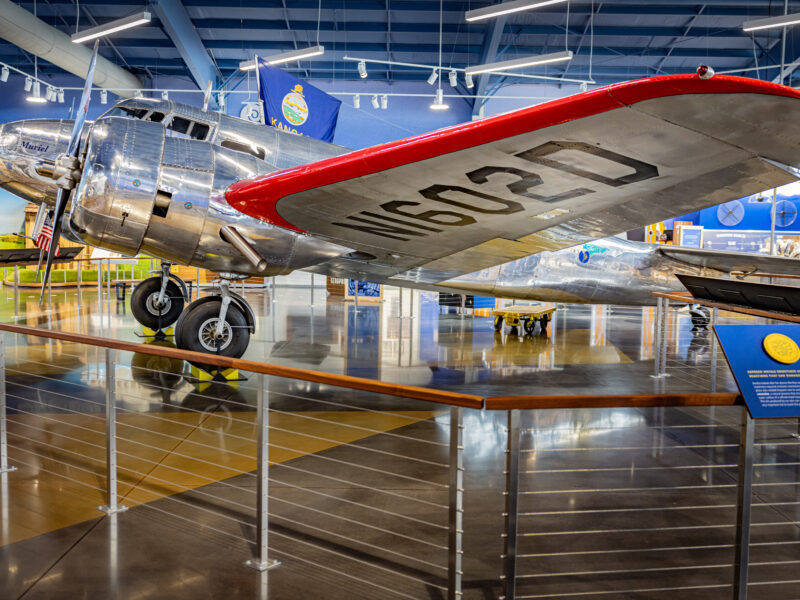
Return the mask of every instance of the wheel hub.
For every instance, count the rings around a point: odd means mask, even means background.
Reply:
[[[170,297],[165,294],[163,302],[159,306],[158,300],[159,292],[154,292],[149,295],[146,301],[146,308],[152,315],[157,316],[165,314],[170,311],[172,304]]]
[[[230,325],[226,320],[223,324],[222,335],[218,338],[216,333],[218,317],[208,319],[201,324],[199,332],[199,340],[204,349],[212,353],[225,349],[230,345],[232,338],[232,329]]]

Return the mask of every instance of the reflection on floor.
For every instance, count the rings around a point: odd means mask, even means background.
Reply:
[[[121,502],[133,508],[111,519],[96,511],[105,502],[104,409],[105,357],[102,350],[7,334],[5,338],[11,462],[21,470],[0,477],[0,573],[0,598],[35,598],[442,598],[446,597],[450,409],[425,403],[267,377],[270,416],[270,541],[281,567],[261,575],[241,565],[252,553],[253,528],[256,377],[231,385],[198,386],[184,375],[184,364],[140,354],[119,353],[116,371]],[[608,410],[542,411],[525,418],[518,595],[533,598],[729,598],[739,409]],[[276,298],[261,290],[246,293],[258,316],[257,331],[246,357],[275,363],[487,395],[725,390],[735,388],[723,359],[708,334],[693,334],[687,312],[673,312],[668,332],[668,379],[653,380],[653,308],[559,306],[545,334],[523,337],[494,332],[491,318],[440,312],[435,296],[388,289],[384,304],[355,307],[310,289],[278,287]],[[800,536],[796,481],[799,461],[795,422],[777,421],[758,427],[752,598],[794,598]],[[501,597],[506,417],[504,413],[464,411],[465,509],[464,598]],[[53,293],[52,306],[38,307],[38,294],[21,293],[18,323],[139,341],[127,304],[99,301],[95,291]],[[0,313],[7,322],[14,318],[13,290],[0,290]]]

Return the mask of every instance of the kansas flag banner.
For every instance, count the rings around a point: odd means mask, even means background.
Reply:
[[[284,71],[268,64],[259,58],[258,63],[260,88],[259,93],[264,105],[265,121],[272,126],[285,131],[315,138],[327,142],[332,142],[340,108],[341,101]]]

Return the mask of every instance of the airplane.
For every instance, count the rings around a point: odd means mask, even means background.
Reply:
[[[241,357],[255,328],[255,316],[245,299],[230,290],[230,283],[246,277],[283,275],[297,269],[338,277],[419,288],[571,302],[651,303],[653,290],[680,289],[671,272],[678,268],[693,274],[736,270],[798,273],[795,260],[651,246],[608,237],[797,180],[793,168],[800,167],[800,90],[756,80],[716,75],[702,66],[696,74],[664,76],[612,85],[519,110],[356,151],[168,100],[138,98],[123,100],[92,122],[86,122],[92,68],[88,74],[77,120],[35,119],[5,123],[0,129],[0,186],[53,212],[54,235],[129,255],[144,253],[163,259],[161,273],[137,285],[131,299],[132,313],[141,324],[156,330],[175,323],[175,342],[179,348]],[[185,284],[168,269],[174,263],[209,269],[221,276],[212,294],[190,302]],[[46,282],[56,243],[47,256]]]

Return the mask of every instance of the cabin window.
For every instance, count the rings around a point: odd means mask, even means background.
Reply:
[[[235,151],[249,154],[261,160],[265,160],[266,153],[264,149],[258,146],[237,141],[231,140],[222,140],[221,146]]]

